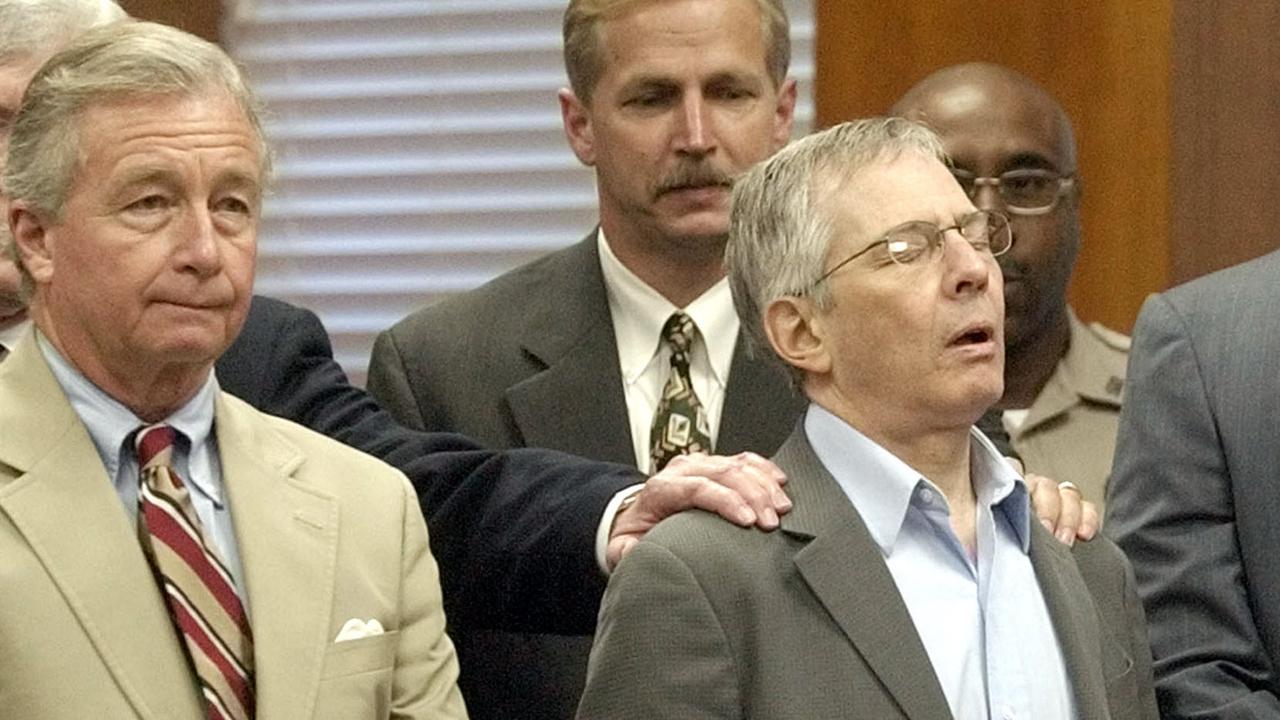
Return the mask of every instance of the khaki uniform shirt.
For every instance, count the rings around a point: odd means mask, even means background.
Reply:
[[[1021,427],[1010,433],[1013,446],[1021,457],[1027,470],[1057,481],[1072,481],[1081,491],[1085,499],[1096,504],[1101,515],[1114,452],[1130,339],[1097,323],[1083,324],[1069,308],[1070,346],[1047,383],[1035,399]]]

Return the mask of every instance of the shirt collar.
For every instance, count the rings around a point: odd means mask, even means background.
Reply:
[[[811,403],[805,417],[805,432],[818,458],[835,479],[859,513],[874,540],[886,556],[892,551],[911,505],[916,502],[918,488],[923,486],[941,495],[937,487],[900,459],[827,410]],[[1002,510],[1017,534],[1024,553],[1029,551],[1030,531],[1030,507],[1025,482],[999,454],[989,440],[975,428],[970,431],[971,474],[979,504]]]
[[[88,431],[110,477],[115,477],[120,467],[122,453],[126,451],[126,442],[134,430],[146,424],[129,409],[93,383],[61,355],[58,350],[37,330],[37,343],[51,370],[73,408]],[[210,372],[206,381],[192,398],[163,421],[182,434],[189,449],[203,446],[209,439],[213,426],[215,397],[219,389],[214,373]],[[185,478],[217,505],[222,506],[221,488],[207,478]]]
[[[608,296],[624,381],[630,383],[645,369],[659,351],[663,326],[672,313],[682,310],[692,318],[702,337],[716,383],[726,386],[740,324],[734,308],[727,278],[723,278],[684,308],[678,308],[637,276],[618,259],[611,249],[601,228],[598,232],[597,240],[602,272]]]

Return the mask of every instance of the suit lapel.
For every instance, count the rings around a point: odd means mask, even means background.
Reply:
[[[805,401],[791,389],[783,372],[764,359],[752,357],[743,334],[739,333],[735,346],[715,451],[719,454],[730,455],[747,450],[766,456],[772,455],[787,437],[805,406]]]
[[[5,363],[0,392],[0,463],[17,469],[18,479],[0,487],[0,509],[12,522],[54,582],[106,666],[141,719],[203,718],[195,685],[165,605],[127,515],[84,426],[73,411],[30,336]]]
[[[1068,676],[1072,680],[1078,717],[1106,719],[1109,715],[1102,661],[1102,638],[1099,632],[1100,622],[1090,593],[1079,573],[1067,547],[1056,540],[1037,523],[1032,522],[1031,561],[1054,626]]]
[[[330,639],[339,517],[338,503],[331,497],[300,484],[292,475],[304,460],[298,450],[271,429],[254,411],[224,393],[217,400],[216,429],[223,474],[244,572],[250,619],[254,638],[258,717],[311,718],[321,675],[323,657]]]
[[[795,563],[802,577],[907,717],[917,720],[950,720],[950,710],[925,649],[878,548],[856,510],[814,454],[804,434],[801,422],[774,459],[790,478],[787,487],[795,508],[782,519],[782,532],[813,539],[795,555]]]
[[[616,343],[596,243],[595,231],[564,255],[561,262],[550,266],[543,295],[529,300],[536,313],[529,321],[521,344],[527,354],[546,369],[507,389],[506,400],[526,446],[556,449],[588,457],[635,466],[635,460],[617,355]]]

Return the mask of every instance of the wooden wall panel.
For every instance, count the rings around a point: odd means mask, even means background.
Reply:
[[[1173,73],[1172,252],[1171,280],[1178,282],[1264,254],[1280,246],[1280,42],[1280,3],[1245,0],[1222,0],[1215,2],[1180,0],[1174,6],[1175,45],[1172,60]]]
[[[1071,300],[1082,316],[1128,332],[1145,295],[1166,286],[1169,274],[1170,51],[1172,27],[1171,0],[1100,0],[1083,3],[927,0],[817,0],[816,104],[819,127],[851,118],[883,113],[903,91],[932,71],[959,62],[982,60],[1008,65],[1039,81],[1058,97],[1074,121],[1079,147],[1079,172],[1085,189],[1082,207],[1083,244],[1071,290]]]
[[[174,0],[118,0],[120,5],[133,17],[174,26],[214,42],[219,42],[221,16],[223,3],[219,0],[202,0],[195,2],[174,2]]]

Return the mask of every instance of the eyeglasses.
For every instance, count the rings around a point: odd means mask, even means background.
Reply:
[[[996,188],[1008,212],[1017,215],[1043,215],[1053,210],[1061,196],[1067,193],[1074,185],[1075,179],[1073,175],[1065,175],[1047,169],[1023,169],[1007,171],[995,177],[980,177],[964,169],[953,168],[951,172],[971,200],[975,199],[981,186],[990,186]]]
[[[1001,255],[1008,251],[1013,243],[1008,218],[999,212],[979,210],[965,216],[956,225],[944,227],[925,221],[911,221],[892,228],[884,236],[836,264],[812,284],[814,288],[847,264],[876,248],[883,246],[893,262],[899,265],[916,265],[940,256],[944,243],[945,233],[955,230],[979,253],[988,253],[993,257]]]

